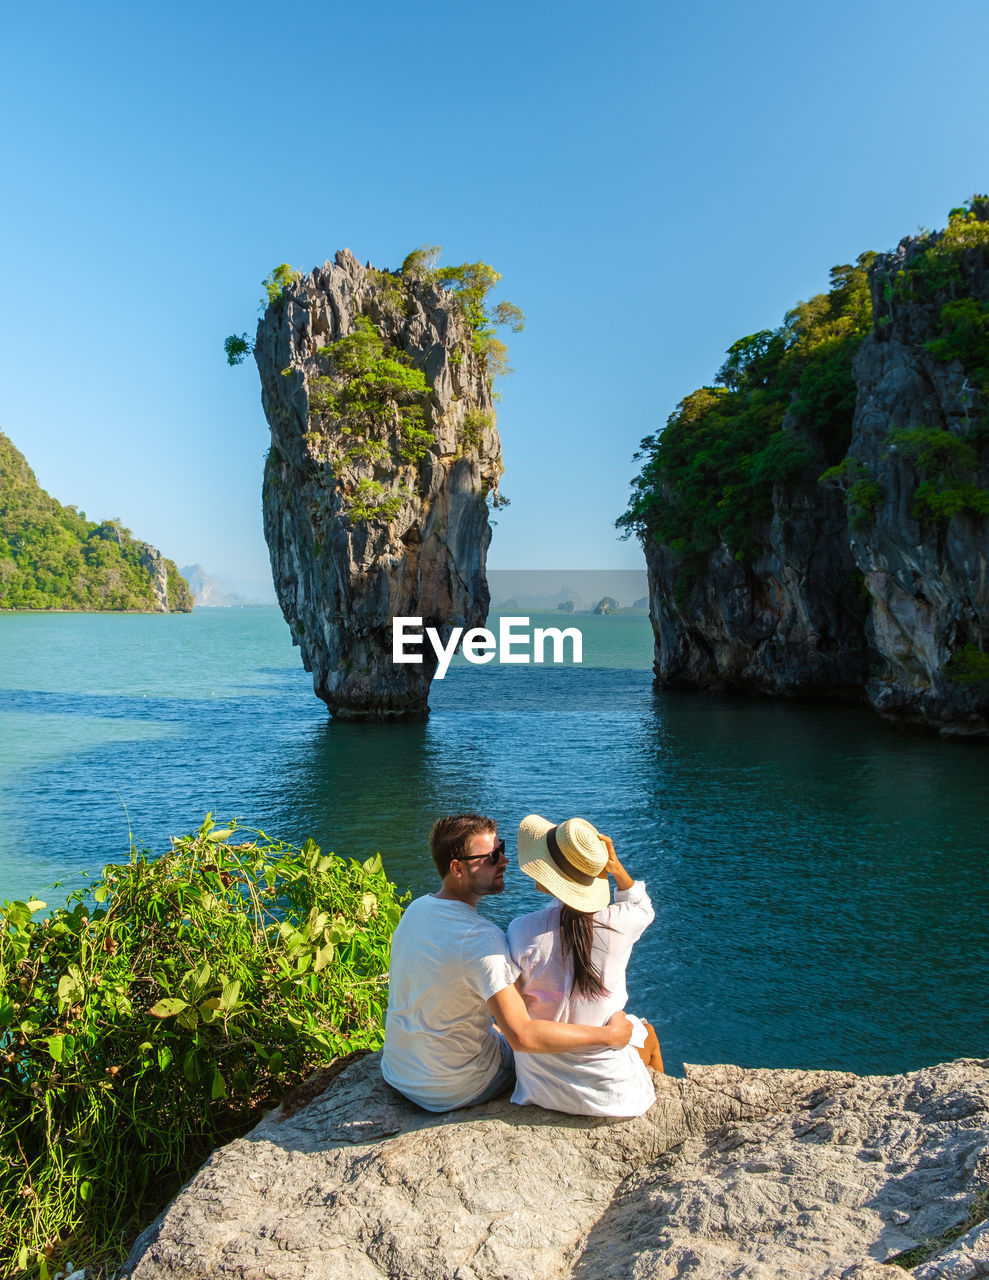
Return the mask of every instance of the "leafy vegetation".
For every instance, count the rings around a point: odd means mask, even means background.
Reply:
[[[645,459],[627,510],[616,523],[625,530],[670,545],[680,561],[678,588],[684,594],[704,569],[708,555],[724,542],[737,560],[748,561],[758,550],[760,525],[772,515],[772,492],[775,484],[810,484],[820,466],[811,439],[828,462],[835,466],[847,450],[855,401],[851,359],[872,323],[867,271],[875,255],[865,253],[853,264],[832,268],[830,291],[794,307],[777,330],[763,330],[734,342],[712,385],[693,392],[679,404],[662,432],[644,439],[637,457]],[[783,428],[788,411],[800,432]]]
[[[904,266],[888,273],[883,282],[883,297],[888,306],[888,316],[892,317],[900,303],[929,302],[945,291],[955,295],[964,290],[962,259],[965,252],[989,247],[989,222],[985,219],[989,210],[989,197],[977,194],[965,205],[949,211],[948,225],[942,232],[926,237],[921,248],[909,258]]]
[[[300,278],[301,273],[286,263],[282,263],[273,269],[263,282],[268,305],[281,303],[285,291]]]
[[[912,461],[922,479],[914,495],[913,517],[921,521],[935,522],[964,512],[982,516],[989,515],[989,491],[973,482],[979,461],[978,444],[984,444],[984,437],[975,435],[975,443],[944,429],[915,427],[890,430],[888,437],[890,447],[902,450]]]
[[[403,430],[422,428],[431,390],[422,371],[414,366],[411,357],[396,348],[386,346],[384,339],[368,317],[357,317],[355,330],[336,342],[318,349],[320,356],[329,358],[332,373],[313,380],[317,387],[316,401],[310,393],[310,404],[319,414],[332,416],[341,434],[362,437],[375,430],[397,425]]]
[[[230,335],[224,341],[224,348],[228,365],[235,366],[241,364],[247,355],[253,351],[253,346],[249,340],[247,334],[243,333],[239,335]]]
[[[970,687],[989,683],[989,655],[970,642],[953,654],[944,667],[944,673],[948,679],[957,684]]]
[[[495,336],[495,327],[506,326],[516,333],[524,329],[525,317],[519,306],[507,301],[501,301],[488,310],[487,294],[503,277],[484,261],[442,268],[437,265],[440,252],[440,246],[423,246],[409,254],[403,262],[399,273],[403,279],[416,284],[432,284],[450,291],[458,302],[461,314],[470,332],[473,348],[490,378],[507,373],[507,345]]]
[[[479,445],[483,434],[495,426],[494,414],[488,411],[477,409],[470,409],[465,414],[459,429],[459,442],[465,448],[474,448]]]
[[[5,1102],[0,1139],[0,1199],[9,1209],[0,1222],[0,1269],[5,1275],[25,1268],[43,1277],[70,1258],[76,1267],[121,1256],[127,1241],[158,1212],[213,1148],[242,1133],[315,1067],[345,1053],[381,1046],[389,943],[402,907],[376,856],[361,864],[324,853],[310,841],[298,848],[235,825],[218,831],[209,817],[197,833],[174,840],[171,852],[155,860],[134,848],[128,864],[107,866],[98,884],[71,892],[65,906],[47,912],[43,901],[5,903],[0,910],[0,1080]]]
[[[347,500],[346,507],[347,513],[353,522],[377,520],[387,522],[394,518],[408,495],[404,488],[389,493],[380,482],[364,477],[359,480],[353,492]]]
[[[950,296],[941,304],[938,319],[939,335],[925,345],[935,359],[946,362],[958,359],[965,371],[972,401],[981,400],[980,425],[989,428],[989,306],[965,294],[963,264],[977,254],[985,265],[989,248],[989,196],[975,195],[966,205],[950,210],[948,225],[942,232],[928,238],[921,249],[908,258],[906,265],[884,280],[883,295],[889,309],[886,318],[891,321],[900,303],[935,301],[946,293]]]
[[[849,514],[849,521],[851,529],[861,529],[873,521],[876,511],[885,494],[884,488],[871,474],[865,464],[850,454],[840,463],[824,472],[818,479],[821,485],[837,484],[844,490]]]
[[[135,540],[119,521],[91,522],[73,506],[64,506],[41,489],[21,452],[0,432],[0,607],[15,609],[44,609],[154,611],[157,606],[147,545]],[[165,560],[169,609],[188,612],[194,607],[191,592],[172,560]]]

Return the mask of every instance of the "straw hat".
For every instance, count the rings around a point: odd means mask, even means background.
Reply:
[[[607,877],[599,878],[608,860],[608,852],[596,829],[588,822],[580,818],[572,818],[557,826],[534,813],[523,819],[519,826],[518,847],[520,869],[535,880],[562,902],[578,911],[595,912],[610,904],[610,887]]]

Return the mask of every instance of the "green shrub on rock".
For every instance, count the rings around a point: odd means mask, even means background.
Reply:
[[[135,848],[128,864],[107,866],[95,887],[70,893],[66,906],[47,913],[42,901],[6,903],[0,909],[0,1084],[5,1104],[0,1136],[0,1201],[9,1208],[0,1222],[0,1273],[29,1268],[41,1276],[69,1257],[76,1266],[119,1255],[136,1228],[145,1225],[216,1146],[244,1132],[290,1088],[331,1058],[382,1044],[389,942],[401,913],[401,900],[383,873],[380,857],[347,862],[307,841],[300,849],[235,825],[217,831],[209,817],[196,834],[176,839],[170,852],[154,860]]]
[[[976,686],[989,685],[989,656],[974,644],[970,643],[965,645],[951,656],[944,667],[944,673],[949,680],[958,685],[971,688]]]

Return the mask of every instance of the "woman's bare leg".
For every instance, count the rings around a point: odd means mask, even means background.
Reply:
[[[662,1057],[658,1038],[652,1025],[643,1018],[643,1023],[647,1029],[647,1036],[645,1045],[636,1050],[646,1066],[659,1073],[664,1073]]]

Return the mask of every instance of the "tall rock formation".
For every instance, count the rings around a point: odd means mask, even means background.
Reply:
[[[278,599],[318,694],[337,718],[382,720],[424,716],[436,661],[432,646],[424,645],[422,664],[395,664],[392,659],[392,618],[420,617],[447,639],[453,626],[482,626],[490,604],[484,562],[490,537],[488,503],[497,504],[502,465],[487,360],[460,294],[442,285],[421,262],[395,274],[364,267],[346,249],[307,276],[287,280],[259,323],[254,350],[271,437],[263,490],[264,526]]]
[[[989,736],[989,535],[989,200],[980,197],[953,213],[947,231],[904,240],[893,254],[863,256],[856,268],[835,268],[836,288],[790,313],[782,329],[736,343],[715,387],[695,393],[679,406],[666,432],[643,443],[650,455],[624,523],[641,532],[649,571],[657,686],[865,700],[890,721],[952,735]],[[760,437],[752,425],[760,413],[770,425]],[[714,536],[678,534],[700,524]],[[858,271],[861,299],[849,285]]]

